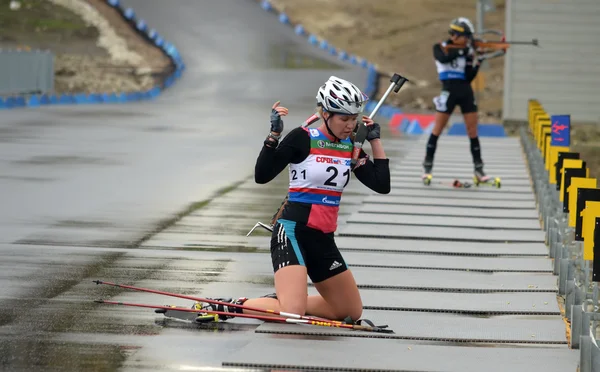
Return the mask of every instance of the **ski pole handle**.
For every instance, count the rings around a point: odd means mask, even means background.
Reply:
[[[384,102],[390,94],[393,89],[396,94],[408,79],[398,74],[394,73],[394,74],[390,80],[390,84],[388,88],[379,101],[369,116],[369,118],[373,119]]]
[[[397,93],[408,79],[398,74],[394,73],[394,74],[390,80],[390,85],[373,110],[369,116],[370,119],[373,119],[384,102],[392,91],[392,90]],[[368,133],[366,124],[361,122],[358,127],[354,140],[354,145],[351,157],[351,166],[353,169],[358,160],[359,154],[363,147],[364,142]]]

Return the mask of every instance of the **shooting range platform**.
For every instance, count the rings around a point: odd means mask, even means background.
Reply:
[[[558,287],[540,223],[533,191],[518,138],[480,138],[486,174],[501,178],[502,187],[476,186],[466,189],[453,188],[448,184],[455,179],[472,182],[472,162],[468,140],[463,137],[442,136],[439,140],[432,180],[446,182],[424,186],[420,180],[427,136],[421,136],[402,158],[392,158],[392,192],[381,196],[369,190],[337,230],[336,241],[360,289],[364,310],[362,316],[377,325],[387,325],[395,333],[379,333],[306,325],[263,323],[255,329],[256,338],[225,358],[222,366],[233,367],[303,370],[452,371],[577,371],[579,351],[569,349],[568,331],[557,296]],[[388,140],[385,147],[407,145],[399,141]],[[315,286],[309,281],[309,294],[316,294]]]

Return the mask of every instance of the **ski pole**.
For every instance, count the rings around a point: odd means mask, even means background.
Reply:
[[[261,227],[268,231],[272,232],[273,230],[272,226],[269,226],[259,221],[254,225],[254,226],[247,234],[246,236],[249,236],[256,228],[260,226]],[[286,198],[287,200],[287,197]],[[285,200],[284,201],[285,203]]]
[[[116,287],[129,289],[137,291],[152,293],[163,295],[191,300],[199,302],[204,302],[213,304],[239,308],[251,311],[260,312],[292,318],[315,321],[327,321],[331,322],[342,323],[341,321],[337,321],[316,317],[308,316],[304,316],[296,314],[276,311],[268,309],[257,308],[253,307],[215,300],[196,297],[145,288],[132,286],[97,280],[93,283],[99,284],[103,284]],[[226,313],[230,315],[234,313]],[[239,314],[235,313],[236,317]]]
[[[376,326],[369,326],[350,324],[338,321],[310,319],[287,318],[283,318],[271,316],[265,316],[250,314],[242,314],[209,310],[201,310],[182,308],[175,308],[167,306],[152,305],[102,300],[95,300],[94,302],[99,303],[125,306],[129,306],[147,308],[198,313],[204,313],[229,316],[255,319],[258,320],[285,323],[291,323],[312,325],[330,327],[344,328],[358,330],[387,333],[395,333],[390,329],[386,329]]]
[[[408,79],[398,74],[394,73],[390,80],[390,84],[388,88],[379,101],[369,116],[370,119],[374,119],[375,116],[382,105],[392,91],[392,90],[397,93]],[[354,145],[351,159],[351,163],[352,169],[358,160],[359,155],[367,136],[368,132],[366,124],[360,123],[356,132],[353,147]]]

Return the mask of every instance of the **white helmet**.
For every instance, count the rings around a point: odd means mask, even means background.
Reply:
[[[354,115],[362,112],[364,103],[369,100],[368,96],[360,91],[355,85],[350,82],[332,75],[319,89],[316,97],[318,105],[322,106],[327,111],[335,113]]]

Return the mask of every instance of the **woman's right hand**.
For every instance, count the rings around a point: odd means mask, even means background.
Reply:
[[[280,101],[277,101],[272,107],[270,118],[271,126],[270,131],[278,135],[283,132],[284,126],[283,119],[282,121],[281,116],[286,116],[288,113],[288,109],[280,105]]]

